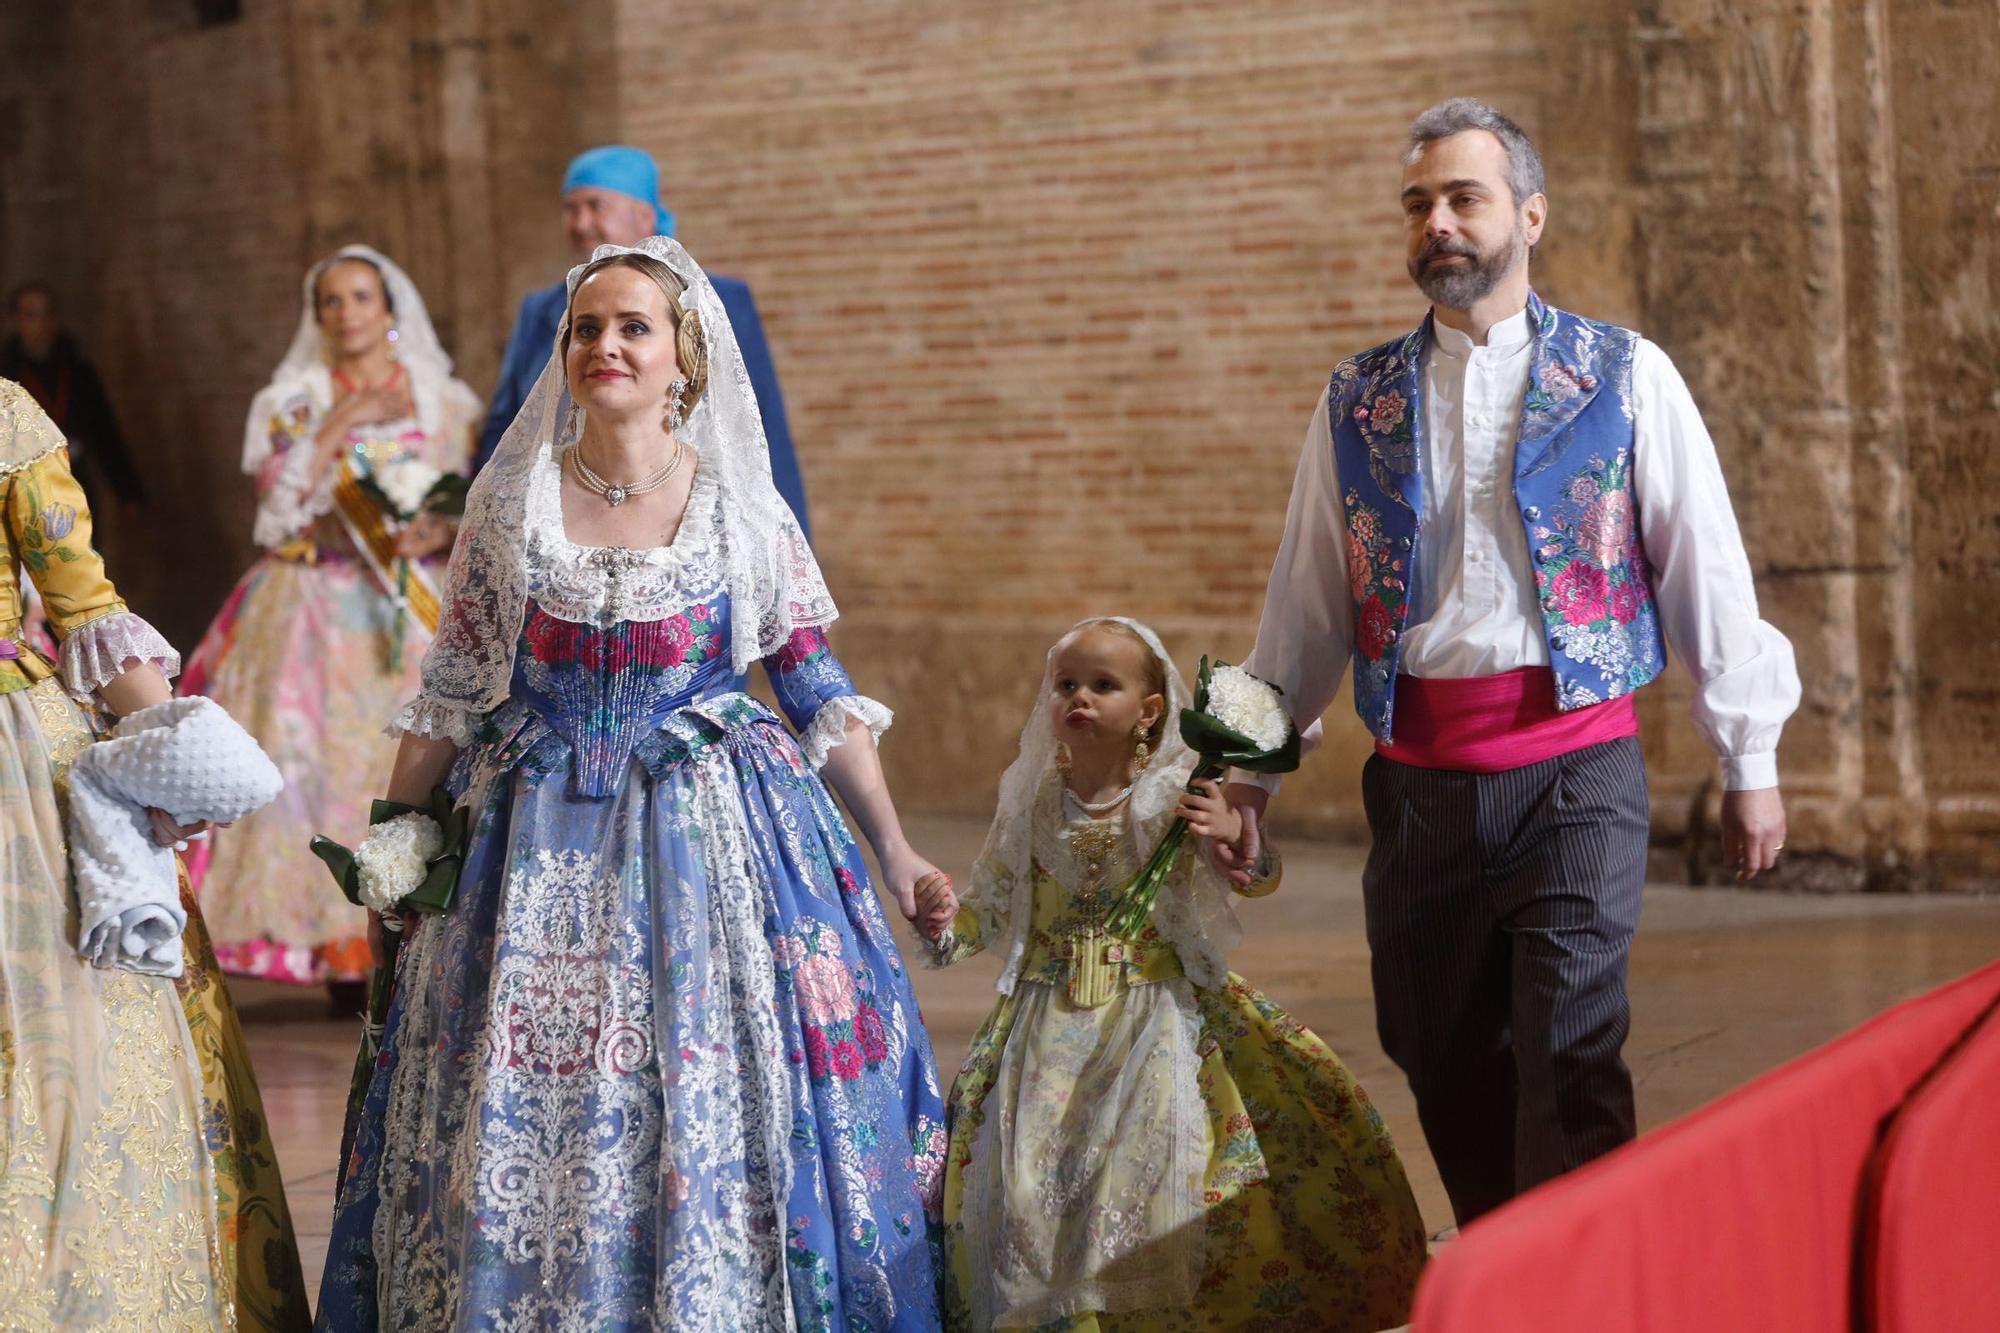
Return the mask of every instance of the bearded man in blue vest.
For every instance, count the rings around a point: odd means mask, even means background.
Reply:
[[[1249,669],[1283,688],[1302,729],[1318,720],[1351,662],[1356,709],[1377,742],[1362,779],[1372,843],[1363,879],[1380,1040],[1409,1078],[1422,1124],[1460,1224],[1636,1135],[1632,1080],[1620,1052],[1628,1030],[1627,962],[1644,884],[1650,817],[1632,693],[1661,673],[1671,649],[1695,676],[1694,723],[1721,758],[1724,848],[1744,880],[1773,866],[1786,831],[1774,752],[1801,692],[1789,642],[1758,616],[1750,570],[1714,449],[1686,386],[1665,353],[1633,332],[1546,306],[1529,286],[1529,261],[1549,215],[1540,155],[1512,120],[1469,98],[1429,109],[1412,126],[1401,194],[1410,275],[1433,305],[1420,328],[1341,363],[1312,415]],[[1252,778],[1228,786],[1251,831],[1219,861],[1255,864],[1256,824],[1274,785]]]
[[[636,147],[605,145],[586,150],[570,163],[561,186],[564,230],[576,261],[582,263],[603,243],[631,246],[653,234],[675,235],[675,218],[660,200],[658,167],[651,155]],[[709,275],[736,335],[766,433],[774,483],[811,540],[805,494],[773,361],[750,288],[742,280],[710,271]],[[567,301],[566,282],[560,280],[523,298],[481,436],[477,464],[483,467],[526,399],[550,354]]]

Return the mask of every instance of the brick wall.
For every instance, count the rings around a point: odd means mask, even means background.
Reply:
[[[519,295],[562,271],[554,185],[571,152],[617,138],[654,150],[692,252],[755,286],[789,400],[825,567],[847,614],[836,639],[861,682],[901,710],[885,758],[905,805],[983,813],[1051,638],[1080,614],[1117,610],[1153,621],[1183,659],[1247,649],[1306,415],[1335,360],[1410,326],[1422,308],[1401,270],[1395,163],[1407,118],[1441,95],[1473,92],[1514,113],[1544,146],[1555,207],[1536,282],[1557,303],[1636,325],[1672,352],[1703,404],[1736,493],[1766,613],[1797,642],[1809,694],[1782,756],[1795,816],[1793,884],[1977,884],[2000,870],[2000,732],[1994,731],[1996,350],[1992,61],[2000,52],[1995,0],[1756,0],[1509,0],[1361,5],[1124,0],[1117,4],[765,3],[251,0],[239,23],[197,30],[155,0],[76,7],[26,0],[0,17],[0,276],[55,275],[110,378],[160,502],[141,529],[114,537],[120,575],[143,606],[189,643],[248,559],[249,495],[234,466],[244,407],[285,346],[305,265],[347,239],[378,244],[410,268],[470,383],[487,391]],[[1714,762],[1687,719],[1689,682],[1678,671],[1640,697],[1664,870],[1713,860]],[[1336,703],[1327,752],[1291,785],[1282,808],[1293,826],[1358,832],[1359,725]]]
[[[759,295],[789,398],[826,570],[846,613],[838,645],[864,681],[894,698],[905,720],[886,750],[893,779],[931,805],[985,811],[1053,636],[1086,613],[1127,613],[1156,624],[1183,655],[1247,651],[1307,416],[1335,360],[1413,323],[1423,306],[1401,271],[1396,146],[1410,115],[1446,92],[1471,91],[1532,110],[1535,47],[1526,4],[1406,4],[1394,12],[1318,4],[959,5],[670,7],[639,1],[620,7],[626,133],[661,156],[686,243],[703,262],[748,277]],[[1352,830],[1360,727],[1338,711],[1331,756],[1298,784],[1290,809]]]

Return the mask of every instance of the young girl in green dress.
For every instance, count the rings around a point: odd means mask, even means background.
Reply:
[[[1105,618],[1082,622],[1051,648],[1041,693],[1001,787],[997,813],[962,903],[941,878],[920,887],[920,916],[938,966],[993,948],[1005,954],[997,1005],[976,1038],[952,1092],[944,1207],[950,1261],[948,1327],[1082,1330],[1377,1329],[1404,1322],[1425,1249],[1421,1220],[1392,1142],[1364,1093],[1330,1048],[1225,967],[1237,931],[1227,881],[1208,862],[1206,842],[1184,849],[1145,927],[1126,937],[1106,928],[1107,908],[1179,814],[1202,840],[1237,841],[1241,822],[1212,781],[1187,789],[1195,758],[1177,732],[1188,691],[1154,633],[1132,620]],[[1277,869],[1268,861],[1248,896],[1276,888]]]

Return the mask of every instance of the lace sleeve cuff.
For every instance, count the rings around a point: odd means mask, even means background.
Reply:
[[[391,736],[409,735],[448,740],[463,749],[472,743],[474,712],[465,708],[420,695],[404,707],[387,730]]]
[[[305,531],[317,518],[332,511],[337,469],[328,467],[316,481],[313,476],[315,445],[309,436],[298,441],[277,465],[277,473],[268,491],[262,496],[254,522],[252,539],[262,549],[277,549]]]
[[[862,721],[877,742],[892,724],[893,712],[877,701],[858,695],[847,695],[828,700],[820,707],[799,739],[800,747],[809,764],[815,769],[822,768],[832,751],[847,740],[847,723],[850,718]]]
[[[181,656],[148,622],[130,611],[117,611],[74,627],[63,639],[60,650],[60,673],[65,689],[78,700],[87,700],[100,688],[124,673],[128,660],[152,661],[169,680],[180,674]]]

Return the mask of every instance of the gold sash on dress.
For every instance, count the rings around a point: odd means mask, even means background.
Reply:
[[[437,591],[419,561],[404,561],[395,551],[395,534],[390,530],[388,517],[360,484],[349,462],[343,460],[333,491],[334,510],[351,540],[384,590],[393,599],[405,599],[412,616],[427,638],[435,636],[440,614],[440,599]],[[405,567],[406,579],[399,578],[397,564],[400,560]]]

